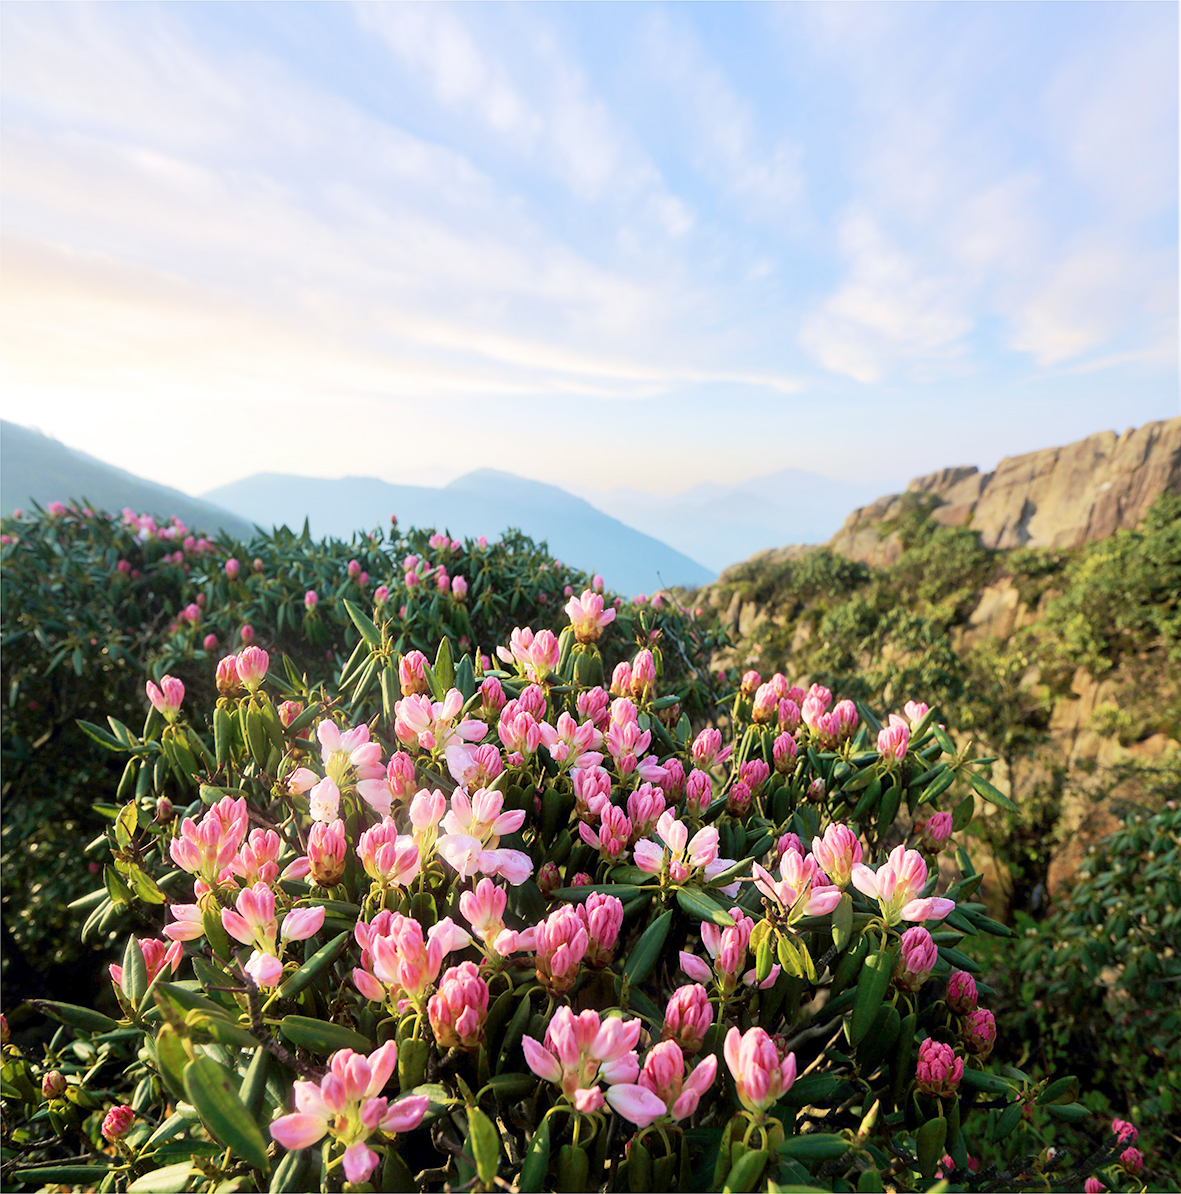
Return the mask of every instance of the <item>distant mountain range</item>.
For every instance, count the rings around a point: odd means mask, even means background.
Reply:
[[[585,494],[595,506],[631,526],[638,527],[718,571],[757,552],[789,543],[805,544],[826,542],[840,527],[851,509],[867,504],[882,491],[882,482],[863,483],[838,481],[802,470],[788,469],[728,486],[705,482],[677,494],[659,495],[622,488],[603,494]]]
[[[71,448],[35,430],[0,419],[0,506],[5,516],[35,501],[44,506],[51,501],[85,501],[95,508],[118,513],[127,506],[139,513],[150,513],[159,520],[177,515],[192,529],[213,533],[222,530],[238,538],[249,538],[252,530],[250,523],[236,515],[176,490],[144,479]]]
[[[328,479],[261,473],[210,491],[203,497],[263,526],[287,525],[298,529],[306,516],[313,534],[348,538],[357,530],[383,523],[394,513],[402,526],[435,527],[457,537],[486,535],[492,541],[509,527],[516,527],[534,539],[546,541],[553,555],[584,570],[601,573],[609,586],[628,595],[674,585],[696,587],[713,579],[715,574],[694,559],[600,511],[586,501],[557,487],[493,470],[479,470],[460,477],[441,488],[391,484],[374,478],[352,477]]]

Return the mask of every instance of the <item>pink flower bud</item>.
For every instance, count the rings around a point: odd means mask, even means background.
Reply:
[[[131,1107],[126,1105],[120,1105],[110,1109],[103,1120],[101,1128],[102,1135],[109,1141],[114,1141],[126,1135],[135,1119],[135,1113]]]
[[[631,675],[631,665],[626,661],[621,661],[613,670],[609,693],[616,696],[622,696],[630,693],[632,680]]]
[[[1088,1177],[1084,1183],[1084,1190],[1085,1194],[1102,1194],[1105,1188],[1102,1182],[1098,1179],[1094,1177]]]
[[[52,501],[47,504],[47,513],[52,517],[60,517],[65,515],[66,511],[66,507],[61,501]]]
[[[1144,1165],[1144,1160],[1142,1152],[1134,1147],[1129,1147],[1121,1153],[1119,1159],[1122,1166],[1129,1175],[1135,1176],[1140,1174]]]
[[[499,679],[495,677],[487,677],[481,685],[482,712],[488,715],[497,716],[508,702]]]
[[[436,584],[437,590],[441,593],[445,593],[449,591],[451,583],[450,579],[445,570],[441,566],[436,577]]]
[[[338,818],[330,823],[315,821],[309,831],[307,855],[310,865],[310,875],[313,882],[324,887],[330,887],[337,883],[344,874],[347,845],[344,822]]]
[[[703,1047],[706,1033],[713,1022],[713,1009],[705,987],[698,983],[683,985],[674,992],[667,1005],[661,1038],[675,1040],[685,1052],[696,1052]]]
[[[702,816],[711,803],[713,798],[711,777],[702,770],[694,769],[690,774],[686,782],[685,806],[686,812],[690,817],[698,817]]]
[[[55,1068],[44,1075],[41,1088],[43,1097],[47,1100],[61,1098],[65,1093],[68,1085],[65,1076]]]
[[[947,812],[936,812],[925,820],[920,819],[915,822],[914,831],[920,838],[922,848],[933,853],[938,851],[949,841],[953,827],[952,813]]]
[[[217,649],[218,641],[216,634],[210,633],[203,638],[203,647],[206,652],[211,652]]]
[[[901,946],[894,977],[896,984],[904,990],[917,991],[929,977],[938,960],[938,950],[929,932],[919,925],[905,931],[901,939]]]
[[[306,590],[304,597],[304,601],[305,607],[308,611],[312,611],[317,607],[319,599],[317,592],[314,590]]]
[[[407,571],[404,575],[404,582],[407,587],[408,588],[412,589],[418,586],[420,582],[417,573],[412,571]]]
[[[627,814],[631,824],[631,842],[635,842],[651,833],[665,810],[665,801],[663,792],[649,783],[645,783],[629,796],[627,804]]]
[[[654,657],[649,649],[645,648],[638,652],[632,664],[630,691],[634,701],[645,701],[650,699],[654,692],[656,681],[656,671]]]
[[[593,884],[593,879],[591,875],[585,872],[578,872],[571,879],[570,885],[575,887],[580,886],[589,886]]]
[[[904,705],[903,714],[909,723],[912,731],[918,726],[929,711],[929,705],[919,702],[909,701]]]
[[[230,558],[225,562],[224,569],[226,577],[231,580],[237,579],[240,569],[240,562],[235,558]]]
[[[0,1013],[0,1046],[8,1046],[10,1038],[10,1032],[6,1016]]]
[[[116,567],[118,572],[125,574],[131,573],[131,563],[126,559],[120,559],[117,563]]]
[[[882,758],[888,760],[900,760],[904,758],[907,752],[910,733],[909,727],[899,719],[895,719],[891,724],[879,731],[877,738],[877,748]]]
[[[426,677],[426,669],[428,662],[425,655],[417,650],[412,650],[401,657],[398,668],[401,691],[404,696],[411,696],[430,692],[430,684]]]
[[[715,765],[725,763],[732,752],[732,747],[722,748],[722,739],[720,731],[715,728],[706,728],[699,733],[693,743],[691,750],[692,757],[698,768],[707,771]]]
[[[921,1043],[918,1056],[916,1078],[918,1089],[925,1094],[951,1097],[955,1094],[963,1074],[964,1064],[962,1058],[957,1058],[949,1045],[928,1038]]]
[[[763,725],[768,724],[777,718],[779,699],[772,684],[766,683],[758,686],[754,694],[751,718],[757,724]]]
[[[442,1047],[476,1048],[482,1043],[490,993],[474,962],[464,961],[444,972],[437,991],[428,1001],[428,1017],[437,1042]]]
[[[237,674],[242,684],[252,693],[258,689],[266,675],[269,667],[269,654],[260,647],[247,646],[237,654]]]
[[[263,560],[260,558],[255,558],[252,565],[255,572],[259,573],[263,572],[265,566]]]
[[[465,601],[468,590],[468,584],[465,578],[461,575],[456,575],[451,582],[451,590],[452,594],[457,601],[461,602]]]
[[[995,1017],[989,1009],[978,1008],[968,1014],[962,1026],[962,1032],[964,1043],[969,1052],[987,1058],[992,1051],[995,1042],[996,1032]],[[908,933],[916,931],[912,929]]]
[[[824,780],[820,778],[815,778],[809,785],[807,792],[807,799],[813,803],[820,803],[825,797],[826,792]]]
[[[361,564],[355,559],[351,559],[347,565],[347,573],[350,579],[355,579],[361,574]]]
[[[770,774],[770,769],[765,761],[759,758],[753,758],[742,764],[739,774],[741,779],[750,789],[752,796],[756,796],[760,793]]]
[[[789,1090],[795,1081],[797,1069],[794,1052],[782,1058],[774,1042],[762,1027],[755,1026],[742,1035],[737,1028],[731,1028],[725,1039],[723,1050],[724,1059],[735,1081],[738,1097],[743,1106],[760,1117]]]
[[[1115,1117],[1111,1124],[1111,1130],[1116,1136],[1120,1144],[1134,1144],[1138,1137],[1138,1130],[1132,1123]]]
[[[948,980],[946,1002],[949,1009],[956,1014],[965,1015],[976,1008],[978,998],[976,984],[972,975],[964,971],[954,971]]]
[[[589,944],[589,935],[585,925],[577,910],[569,905],[564,905],[537,925],[535,939],[535,966],[538,980],[553,994],[561,994],[573,987]]]
[[[300,715],[303,711],[303,706],[301,702],[288,700],[280,703],[277,710],[281,722],[285,727],[289,727]]]
[[[249,624],[241,626],[240,633],[240,639],[245,644],[249,644],[253,642],[255,635],[254,628]]]
[[[856,834],[848,826],[841,823],[835,823],[827,827],[822,838],[813,838],[812,853],[818,865],[828,876],[832,885],[843,888],[849,884],[854,865],[862,863],[863,853],[861,844]]]
[[[154,708],[163,715],[168,722],[175,722],[186,689],[181,681],[171,676],[163,676],[160,688],[150,681],[145,684],[146,694]]]
[[[798,746],[791,734],[783,732],[775,740],[773,746],[773,759],[776,772],[780,774],[786,774],[793,770],[798,754]]]
[[[761,684],[761,678],[758,672],[753,670],[749,670],[742,675],[740,687],[741,696],[749,697],[753,696]]]
[[[161,824],[165,824],[172,819],[174,812],[173,802],[166,795],[162,795],[157,799],[155,809],[155,820]]]
[[[544,897],[548,898],[552,892],[561,886],[561,876],[557,866],[553,861],[548,861],[538,870],[536,880],[539,889]]]
[[[744,819],[751,809],[752,798],[750,788],[745,782],[739,780],[732,785],[727,796],[726,812],[738,819]]]
[[[585,959],[591,965],[601,967],[609,964],[613,957],[623,917],[623,906],[619,898],[603,893],[595,892],[590,894],[584,903],[576,906],[576,910],[587,930],[588,941]]]
[[[610,697],[607,691],[600,686],[596,686],[578,694],[576,700],[576,708],[580,718],[591,721],[599,730],[604,730],[608,724],[608,711],[610,703]]]

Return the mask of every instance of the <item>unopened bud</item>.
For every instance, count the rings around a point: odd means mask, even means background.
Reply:
[[[562,884],[557,866],[554,862],[548,861],[539,869],[537,877],[537,884],[543,896],[547,897]]]
[[[42,1094],[45,1099],[57,1099],[63,1096],[67,1088],[67,1081],[64,1075],[58,1070],[54,1069],[45,1074],[42,1083]]]
[[[110,1109],[103,1120],[101,1128],[102,1135],[108,1140],[114,1141],[126,1135],[135,1119],[135,1114],[132,1108],[126,1105],[120,1105]]]
[[[168,822],[173,818],[174,812],[173,802],[166,795],[162,795],[157,800],[155,808],[155,820],[162,825]]]

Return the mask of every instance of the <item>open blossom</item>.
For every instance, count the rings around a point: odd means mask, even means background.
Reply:
[[[773,1041],[763,1028],[755,1026],[742,1035],[737,1028],[731,1028],[725,1039],[723,1050],[724,1059],[734,1079],[740,1102],[750,1111],[760,1117],[788,1091],[795,1082],[797,1067],[794,1052],[781,1057]]]
[[[470,764],[472,756],[471,743],[478,742],[486,735],[486,724],[467,717],[457,725],[452,724],[463,707],[464,699],[459,690],[452,688],[446,694],[442,702],[432,702],[426,694],[409,695],[395,704],[395,733],[401,742],[432,752],[433,756],[444,755],[453,778]]]
[[[510,702],[502,712],[497,725],[498,736],[508,752],[510,764],[519,765],[538,750],[542,743],[541,728],[535,717],[527,711],[515,708],[516,702]]]
[[[929,711],[929,706],[924,703],[912,701],[906,701],[903,711],[903,715],[909,723],[912,731],[919,725],[926,716]]]
[[[706,728],[699,733],[692,744],[691,753],[696,766],[704,771],[726,762],[732,753],[733,747],[729,745],[723,749],[721,732],[715,728]]]
[[[954,901],[938,897],[918,898],[927,881],[927,866],[920,853],[900,845],[892,850],[886,862],[875,871],[861,863],[854,864],[852,871],[852,884],[863,894],[878,901],[882,915],[888,925],[896,924],[901,920],[920,922],[930,920],[941,920],[954,910]]]
[[[917,991],[930,976],[938,960],[938,950],[929,932],[920,926],[915,926],[903,933],[894,978],[899,987],[909,991]]]
[[[475,874],[502,875],[515,885],[523,882],[532,872],[532,861],[528,855],[520,851],[499,848],[500,837],[517,831],[523,823],[526,815],[524,810],[503,811],[504,794],[490,789],[477,790],[471,797],[459,787],[452,795],[450,809],[442,820],[443,835],[436,844],[439,854],[465,878]]]
[[[706,1034],[713,1022],[713,1008],[706,989],[701,983],[685,984],[678,988],[668,1002],[662,1029],[662,1039],[675,1040],[685,1052],[697,1052],[703,1047]]]
[[[472,937],[448,917],[438,922],[424,933],[422,925],[414,918],[382,911],[369,922],[359,921],[354,929],[354,936],[362,948],[362,965],[353,972],[354,982],[362,995],[376,1002],[388,998],[402,1011],[411,1006],[420,1011],[425,1010],[426,998],[438,976],[443,962],[448,954],[469,944]]]
[[[681,970],[696,982],[705,983],[715,978],[722,993],[728,996],[736,987],[740,978],[746,986],[754,985],[757,977],[755,969],[745,970],[750,939],[755,923],[753,919],[744,915],[741,908],[736,906],[729,909],[735,925],[722,928],[709,922],[703,922],[700,929],[702,943],[713,963],[712,967],[694,954],[682,950],[678,956]],[[761,990],[774,985],[781,968],[776,964],[767,978],[759,986]]]
[[[223,881],[228,881],[231,876],[236,876],[248,886],[260,881],[271,885],[279,875],[278,861],[285,849],[284,841],[275,830],[252,829],[247,838],[221,877]]]
[[[604,741],[620,776],[628,775],[637,769],[641,757],[647,750],[651,740],[651,730],[641,730],[638,721],[628,721],[621,724],[612,724],[604,736]]]
[[[602,596],[590,590],[585,590],[579,598],[571,597],[565,607],[565,611],[574,629],[576,640],[581,643],[594,643],[600,638],[603,631],[616,617],[616,611],[612,609],[604,609],[604,602]]]
[[[543,683],[550,672],[556,669],[560,655],[557,638],[546,628],[535,635],[529,627],[514,629],[511,635],[509,648],[497,646],[497,654],[505,662],[516,662],[534,683]]]
[[[684,883],[698,870],[706,882],[734,865],[734,860],[719,857],[718,831],[712,826],[703,828],[690,838],[688,827],[676,818],[674,810],[669,809],[661,815],[656,826],[656,831],[664,846],[650,840],[637,841],[634,848],[635,864],[649,874],[661,874],[667,863],[669,877],[673,882]]]
[[[579,725],[567,711],[558,716],[556,728],[544,722],[538,727],[541,739],[552,759],[564,768],[598,766],[604,757],[593,749],[602,743],[602,735],[590,720]]]
[[[608,861],[615,861],[621,858],[631,837],[632,826],[630,820],[622,809],[610,804],[608,795],[607,801],[600,806],[600,823],[596,831],[584,821],[579,821],[579,835],[586,844],[600,851],[601,857]]]
[[[536,929],[530,928],[522,932],[506,929],[503,918],[507,903],[507,892],[498,886],[489,878],[482,878],[471,891],[462,892],[459,901],[460,912],[471,926],[474,936],[481,941],[490,957],[504,956],[519,950],[534,950]]]
[[[393,803],[406,804],[412,799],[417,790],[415,763],[405,751],[398,751],[392,755],[386,767],[384,775],[379,778],[359,779],[356,784],[357,792],[373,810],[383,817],[388,817]]]
[[[245,836],[248,816],[245,797],[234,800],[227,796],[207,810],[198,824],[188,817],[182,821],[179,835],[169,843],[169,854],[176,865],[212,886],[219,882],[224,868],[229,865]]]
[[[627,813],[632,825],[632,842],[636,841],[652,832],[665,810],[666,803],[664,793],[660,788],[648,783],[644,783],[628,796]]]
[[[185,689],[183,683],[178,679],[167,675],[162,678],[160,688],[150,681],[145,684],[146,693],[151,704],[170,723],[175,721],[184,698]]]
[[[802,856],[789,848],[780,859],[780,880],[776,881],[772,875],[756,862],[752,868],[755,884],[761,893],[777,905],[790,924],[806,916],[825,916],[832,912],[841,899],[841,889],[824,882],[825,877],[813,856]]]
[[[457,768],[461,772],[457,778],[460,787],[470,790],[489,787],[504,769],[504,760],[498,748],[493,743],[485,743],[473,748],[467,761],[460,761]]]
[[[293,909],[284,915],[281,928],[277,920],[274,894],[264,883],[257,883],[252,887],[243,889],[238,894],[234,909],[221,909],[222,926],[236,940],[253,947],[253,952],[244,969],[260,988],[276,986],[282,973],[282,964],[278,956],[276,937],[280,934],[283,940],[303,940],[310,937],[322,927],[325,915],[323,906]]]
[[[908,750],[910,731],[908,724],[896,715],[890,714],[890,724],[879,731],[877,739],[877,748],[882,758],[886,760],[900,760],[904,758]]]
[[[916,1079],[918,1089],[923,1093],[931,1095],[950,1096],[955,1094],[963,1075],[964,1061],[956,1056],[949,1045],[928,1038],[921,1043],[917,1062]]]
[[[380,1162],[380,1156],[364,1143],[375,1131],[390,1136],[415,1130],[422,1122],[430,1102],[426,1096],[407,1095],[392,1103],[380,1095],[396,1069],[397,1045],[391,1040],[366,1057],[346,1048],[331,1055],[328,1072],[319,1084],[298,1079],[293,1086],[296,1112],[276,1118],[270,1125],[271,1136],[286,1149],[308,1148],[328,1135],[345,1147],[343,1165],[345,1178],[352,1183],[366,1182]]]
[[[615,1111],[642,1129],[666,1115],[676,1121],[689,1117],[697,1108],[701,1097],[716,1078],[717,1058],[712,1053],[703,1059],[686,1078],[684,1054],[674,1040],[665,1040],[655,1045],[648,1053],[635,1083],[619,1083],[611,1085],[606,1092],[606,1100]]]
[[[821,870],[828,876],[830,884],[843,890],[851,881],[853,867],[863,861],[863,850],[857,835],[844,823],[834,823],[827,827],[822,837],[813,837],[812,854]]]
[[[534,941],[536,973],[539,981],[552,993],[561,994],[570,989],[577,978],[581,963],[589,947],[589,934],[585,923],[575,908],[565,904],[536,925]]]
[[[336,723],[330,720],[323,720],[317,724],[316,733],[321,746],[321,758],[328,778],[342,791],[359,781],[378,779],[383,775],[380,743],[371,740],[368,726],[363,723],[343,732]]]
[[[576,1016],[569,1007],[560,1007],[553,1015],[542,1043],[527,1035],[523,1037],[522,1044],[527,1064],[539,1077],[560,1087],[564,1097],[579,1110],[588,1113],[601,1109],[604,1104],[603,1094],[597,1085],[600,1079],[610,1084],[634,1083],[640,1071],[635,1049],[643,1024],[637,1019],[626,1021],[614,1016],[601,1020],[597,1012],[588,1009]]]
[[[417,877],[421,867],[420,849],[412,836],[399,834],[395,822],[387,816],[381,823],[368,829],[361,835],[356,852],[367,875],[382,888],[393,886],[408,887]]]
[[[489,1001],[489,991],[475,964],[470,961],[464,961],[444,973],[437,991],[428,1002],[428,1018],[438,1044],[442,1047],[475,1048],[482,1042]]]

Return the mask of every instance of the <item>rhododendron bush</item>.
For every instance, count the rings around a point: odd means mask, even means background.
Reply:
[[[41,1059],[6,1046],[3,1073],[14,1182],[119,1190],[312,1189],[724,1190],[953,1188],[1135,1188],[1134,1125],[1116,1126],[1087,1158],[1053,1151],[1055,1123],[1088,1117],[1073,1076],[1035,1084],[993,1052],[998,1030],[970,943],[981,934],[1009,935],[974,899],[981,881],[961,843],[978,798],[1004,804],[969,747],[960,750],[933,710],[913,700],[883,718],[825,689],[749,673],[694,725],[648,610],[623,621],[590,589],[570,596],[557,625],[524,627],[459,654],[445,637],[432,657],[404,647],[397,622],[341,597],[359,642],[330,680],[251,645],[208,665],[219,695],[208,709],[170,675],[147,684],[144,733],[116,721],[92,733],[129,762],[112,817],[103,887],[88,900],[90,921],[135,918],[109,973],[121,1019],[76,1004],[40,1002],[63,1025]],[[624,661],[605,668],[602,649],[613,634]]]

